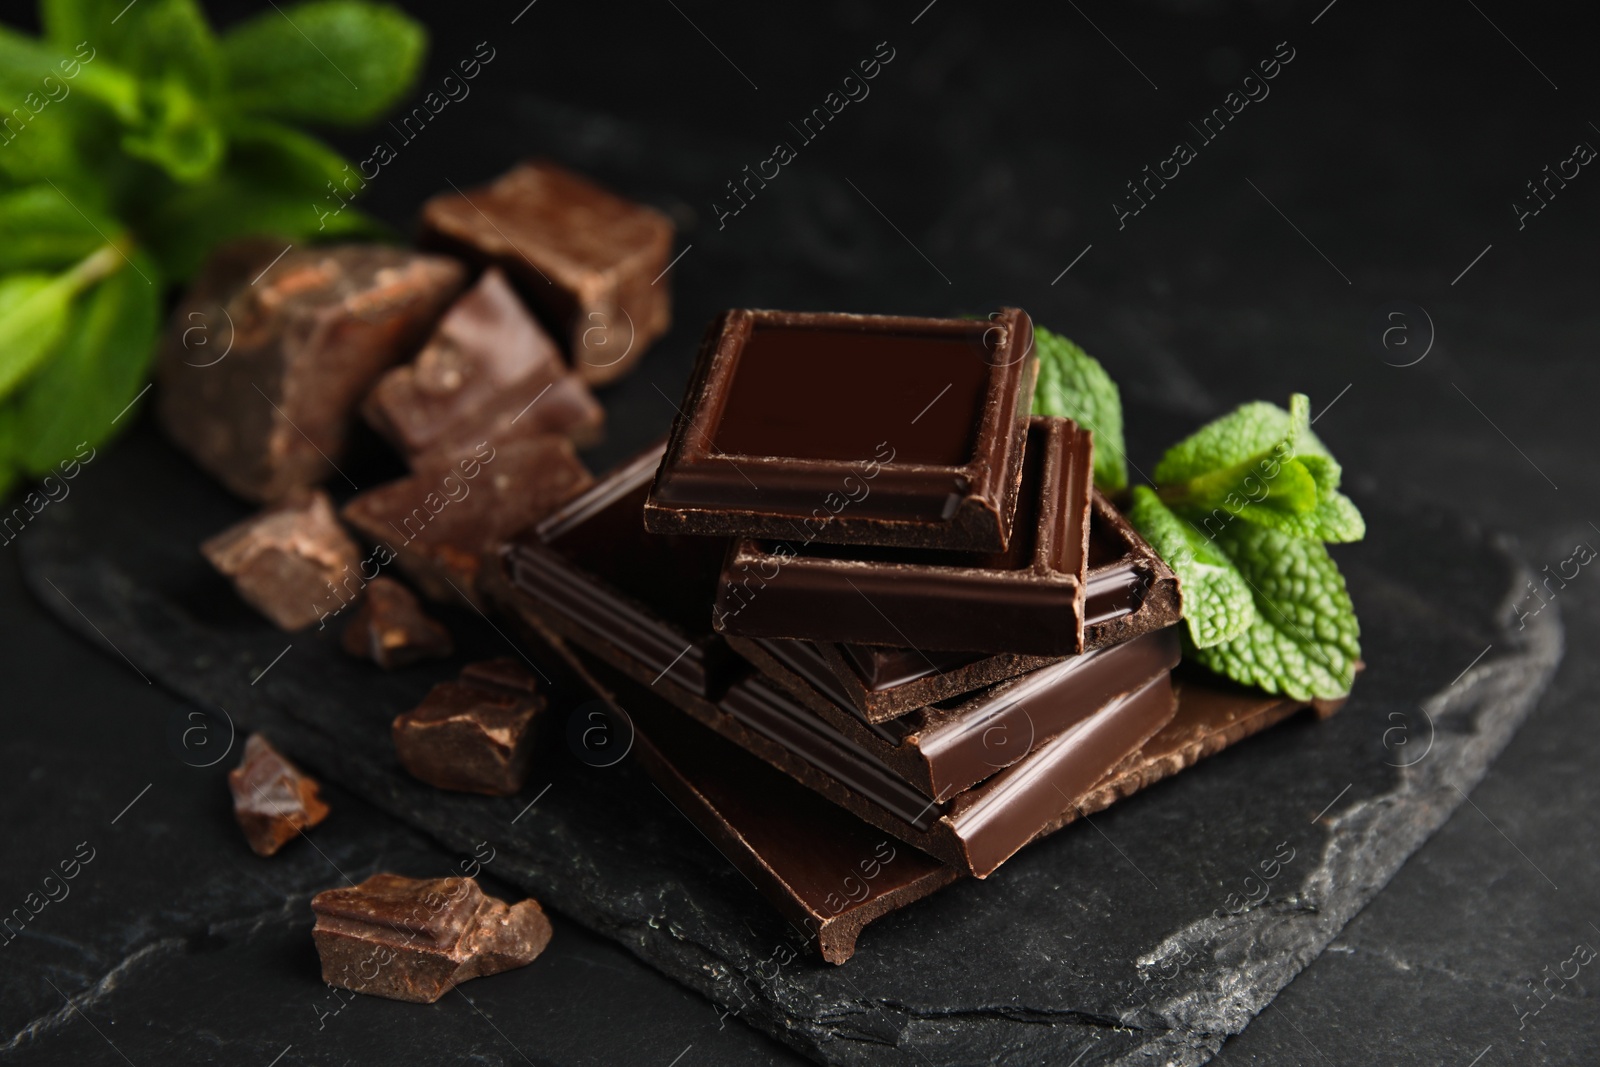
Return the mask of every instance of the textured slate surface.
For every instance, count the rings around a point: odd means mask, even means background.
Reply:
[[[144,673],[205,708],[223,708],[241,728],[264,729],[297,760],[465,855],[485,839],[499,851],[494,872],[775,1036],[828,1063],[957,1062],[1079,1056],[1086,1065],[1148,1057],[1198,1064],[1245,1024],[1341,928],[1468,791],[1535,701],[1560,655],[1560,626],[1548,614],[1520,632],[1506,629],[1502,596],[1521,580],[1514,564],[1483,537],[1438,514],[1412,515],[1366,501],[1373,537],[1344,558],[1367,628],[1368,670],[1348,708],[1326,724],[1294,720],[1023,854],[986,882],[960,884],[869,929],[856,960],[841,970],[803,959],[776,969],[768,962],[793,937],[744,883],[629,765],[592,769],[559,744],[547,750],[524,796],[495,800],[441,794],[412,781],[395,767],[386,722],[452,669],[449,664],[388,675],[343,656],[327,633],[284,638],[241,606],[191,547],[243,510],[147,434],[85,471],[80,494],[46,512],[24,549],[27,580],[46,605],[91,640],[106,641]],[[1221,921],[1210,915],[1260,891],[1246,880],[1260,864],[1293,851],[1262,903]],[[464,615],[467,655],[504,651],[496,632]],[[1390,766],[1412,760],[1430,720],[1432,745],[1413,769]],[[162,506],[128,508],[131,489]],[[557,694],[566,709],[583,696]]]

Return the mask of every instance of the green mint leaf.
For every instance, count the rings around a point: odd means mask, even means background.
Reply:
[[[268,117],[332,124],[358,124],[376,119],[408,90],[421,66],[427,38],[421,26],[393,7],[356,0],[315,0],[263,13],[228,32],[222,40],[230,100],[239,110]]]
[[[35,478],[51,472],[59,463],[79,455],[79,446],[97,447],[116,430],[133,424],[132,417],[113,423],[142,389],[160,329],[162,291],[157,267],[147,256],[133,255],[137,270],[127,266],[97,283],[79,298],[53,356],[9,399],[0,420],[11,423],[15,431],[11,452],[17,466]]]
[[[0,272],[61,269],[83,258],[105,242],[97,225],[109,230],[116,226],[105,219],[91,219],[73,207],[56,189],[42,182],[0,194]]]
[[[14,273],[0,278],[0,397],[7,395],[48,357],[67,328],[72,289],[61,280],[66,276],[34,273]]]
[[[1251,590],[1230,558],[1214,543],[1194,529],[1192,525],[1169,510],[1153,490],[1144,486],[1135,486],[1126,516],[1178,575],[1182,602],[1182,611],[1193,645],[1204,648],[1239,637],[1248,630],[1256,618]]]
[[[1094,434],[1094,481],[1103,492],[1118,492],[1127,486],[1127,477],[1122,410],[1118,388],[1099,362],[1071,341],[1036,324],[1034,334],[1039,363],[1038,379],[1033,408],[1035,414],[1067,417]]]
[[[1300,700],[1340,697],[1349,691],[1360,655],[1358,622],[1342,576],[1322,543],[1295,537],[1256,524],[1242,522],[1232,524],[1216,536],[1217,546],[1228,555],[1251,588],[1255,609],[1254,620],[1242,635],[1209,647],[1195,647],[1192,655],[1201,665],[1242,683]]]
[[[1238,512],[1238,517],[1292,536],[1324,542],[1343,543],[1358,541],[1364,537],[1366,529],[1364,520],[1355,504],[1341,492],[1330,491],[1307,513],[1288,513],[1247,505]]]
[[[1257,454],[1244,462],[1194,478],[1186,484],[1178,502],[1187,510],[1199,513],[1210,513],[1204,521],[1208,533],[1213,521],[1225,523],[1248,508],[1290,515],[1303,514],[1315,508],[1318,498],[1317,482],[1311,471],[1297,458],[1283,458],[1275,445],[1272,450]]]
[[[141,0],[131,5],[125,0],[41,0],[41,16],[47,39],[59,48],[71,50],[85,43],[95,56],[85,68],[90,70],[107,63],[155,83],[175,77],[204,98],[209,98],[222,88],[221,60],[217,40],[197,0]]]
[[[1293,445],[1300,436],[1309,431],[1309,399],[1296,393],[1291,399],[1291,412],[1266,402],[1249,403],[1208,424],[1168,450],[1155,468],[1154,479],[1158,485],[1177,485],[1224,469],[1246,467],[1283,445]]]
[[[146,85],[142,98],[146,121],[129,131],[121,139],[121,147],[131,156],[156,164],[182,184],[196,182],[214,173],[223,161],[226,145],[223,134],[210,112],[183,81],[171,77]]]

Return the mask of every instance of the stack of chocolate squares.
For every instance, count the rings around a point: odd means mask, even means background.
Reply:
[[[1092,434],[1065,418],[1030,416],[1037,367],[1028,315],[1012,307],[978,320],[732,310],[711,324],[670,439],[619,468],[503,548],[496,597],[626,711],[637,732],[635,747],[658,784],[834,963],[846,960],[864,924],[963,876],[985,878],[1026,844],[1292,712],[1292,703],[1200,686],[1177,717],[1179,593],[1173,573],[1092,483]]]

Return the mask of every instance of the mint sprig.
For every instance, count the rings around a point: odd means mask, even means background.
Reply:
[[[323,0],[278,6],[218,37],[195,0],[40,0],[42,39],[0,26],[0,113],[9,119],[0,136],[0,499],[18,475],[42,476],[86,442],[97,445],[114,430],[112,421],[140,394],[159,332],[165,285],[186,279],[223,240],[252,233],[280,233],[288,242],[378,229],[354,209],[330,213],[330,182],[343,202],[357,183],[342,156],[285,122],[348,125],[374,120],[409,90],[421,63],[427,39],[421,26],[389,5],[358,0]]]
[[[1264,402],[1249,403],[1210,423],[1168,449],[1154,468],[1154,486],[1135,486],[1126,497],[1126,514],[1180,579],[1187,656],[1207,668],[1242,683],[1302,700],[1339,697],[1348,692],[1360,654],[1358,622],[1342,576],[1324,544],[1361,540],[1366,526],[1355,504],[1339,490],[1342,468],[1310,428],[1310,399],[1296,393],[1286,409]],[[1040,366],[1035,412],[1071,417],[1096,431],[1095,481],[1104,492],[1115,492],[1127,485],[1119,391],[1101,365],[1068,340],[1035,326]]]

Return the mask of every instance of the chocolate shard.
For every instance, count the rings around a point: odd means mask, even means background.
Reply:
[[[480,603],[477,587],[483,554],[517,531],[530,526],[566,500],[590,487],[593,480],[566,438],[544,435],[495,446],[484,441],[472,454],[455,459],[433,454],[418,462],[411,476],[359,494],[345,505],[341,515],[378,547],[373,551],[381,564],[394,559],[424,595],[442,602],[457,602],[463,596],[476,606]]]
[[[426,203],[422,211],[423,241],[479,263],[498,265],[513,278],[556,335],[565,341],[574,371],[588,383],[605,383],[624,375],[670,324],[669,278],[665,277],[675,229],[663,213],[621,198],[560,167],[543,161],[521,164],[485,187],[437,196]]]
[[[246,741],[240,765],[229,772],[228,779],[236,817],[252,850],[263,857],[272,855],[305,830],[322,822],[329,813],[329,806],[320,799],[318,782],[302,772],[274,749],[262,735],[254,734]]]
[[[431,451],[460,455],[484,439],[498,445],[515,437],[552,433],[570,436],[580,448],[599,442],[605,414],[581,378],[567,370],[558,346],[537,323],[499,269],[492,268],[448,310],[415,360],[386,372],[361,405],[366,420],[410,459]]]
[[[797,541],[999,553],[1007,548],[1017,508],[1018,484],[1037,371],[1030,317],[1019,308],[1005,308],[984,320],[750,310],[728,310],[709,326],[645,510],[645,525],[656,534],[740,535]]]
[[[324,891],[310,901],[316,920],[313,933],[326,983],[357,992],[417,1003],[433,1003],[461,982],[527,965],[545,949],[553,930],[538,903],[530,898],[514,905],[486,896],[473,878],[412,879],[390,873],[378,873],[355,886]]]
[[[337,592],[337,584],[361,565],[358,548],[338,522],[326,492],[301,490],[280,504],[267,509],[207,540],[199,548],[209,563],[232,581],[240,596],[286,632],[304,628],[344,603]]]
[[[400,582],[380,575],[366,583],[361,601],[342,634],[342,647],[351,655],[372,660],[385,669],[394,669],[427,659],[449,657],[454,649],[449,630],[424,612],[416,596]]]
[[[465,270],[457,261],[382,245],[342,245],[284,251],[285,242],[250,241],[218,251],[174,313],[159,361],[159,415],[169,436],[200,465],[240,496],[267,503],[325,480],[341,457],[353,411],[380,373],[412,352],[465,281]]]
[[[400,764],[416,778],[440,789],[508,796],[520,791],[526,780],[541,713],[547,704],[530,671],[511,659],[500,659],[465,667],[458,681],[436,684],[417,708],[394,718],[391,732]]]

